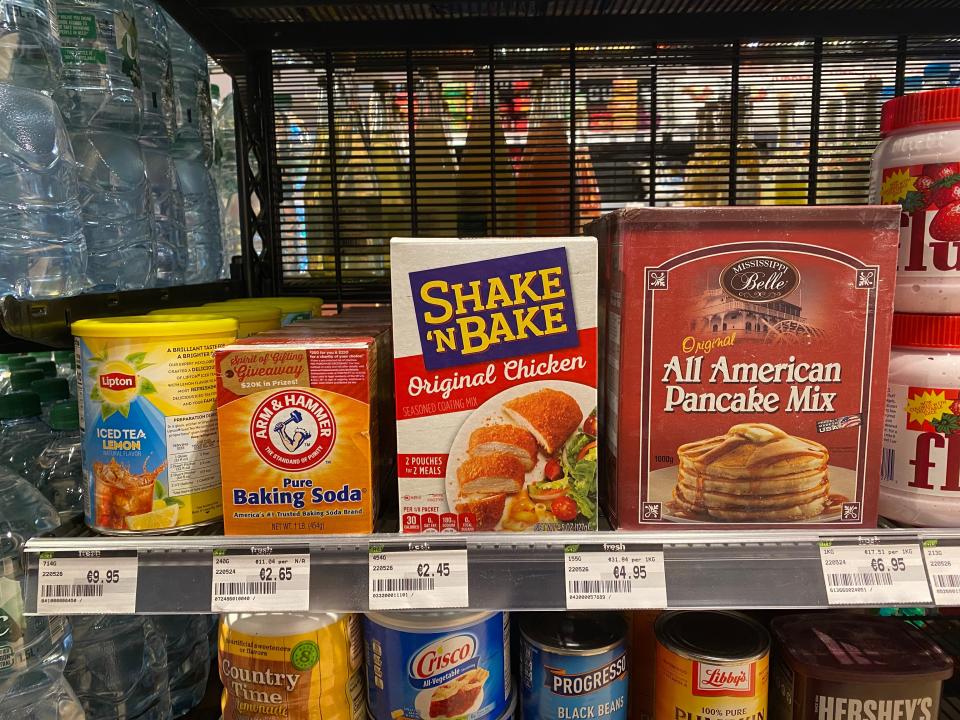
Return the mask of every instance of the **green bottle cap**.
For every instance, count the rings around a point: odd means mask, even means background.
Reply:
[[[46,404],[52,402],[65,400],[69,398],[69,384],[67,380],[63,378],[44,378],[31,383],[30,390],[34,392],[40,397],[41,403]]]
[[[41,414],[41,405],[39,396],[35,393],[30,391],[16,391],[4,395],[0,395],[0,419],[4,420],[38,416]]]
[[[79,420],[79,410],[77,402],[73,400],[62,400],[54,404],[51,408],[49,418],[49,424],[53,429],[64,431],[78,430],[80,425]]]
[[[14,371],[23,369],[23,368],[36,362],[36,358],[25,355],[16,355],[9,358],[8,363],[10,369]]]
[[[11,387],[14,391],[29,390],[31,383],[44,377],[44,373],[41,370],[31,369],[16,370],[12,371],[10,381]]]
[[[42,372],[44,377],[51,378],[57,377],[57,369],[55,361],[50,360],[46,360],[42,361],[38,361],[32,365],[31,365],[29,369],[34,370],[38,370]]]
[[[72,365],[75,357],[74,351],[70,350],[58,350],[54,352],[54,361],[59,364],[64,364],[68,363]]]
[[[36,358],[38,361],[43,360],[50,360],[52,357],[52,351],[32,351],[26,354],[29,356]]]

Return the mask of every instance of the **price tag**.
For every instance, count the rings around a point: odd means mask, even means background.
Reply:
[[[945,545],[936,540],[926,540],[923,544],[924,560],[933,591],[934,602],[939,606],[956,606],[960,600],[960,545]]]
[[[465,546],[452,549],[447,545],[440,549],[431,549],[428,542],[390,545],[369,545],[369,606],[371,610],[451,608],[468,607],[468,554]]]
[[[886,605],[929,604],[932,600],[919,544],[909,542],[882,544],[839,544],[826,541],[820,545],[821,563],[829,605]]]
[[[132,614],[136,612],[136,602],[138,571],[138,555],[136,550],[86,550],[72,551],[43,552],[39,556],[37,614]]]
[[[667,607],[664,555],[661,546],[628,545],[620,543],[570,545],[565,547],[566,608],[571,609],[655,609]]]
[[[214,549],[213,554],[213,568],[211,610],[216,612],[243,611],[309,611],[310,599],[310,558],[308,546],[252,546],[248,548]]]

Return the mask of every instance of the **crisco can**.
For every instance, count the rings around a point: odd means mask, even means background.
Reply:
[[[531,613],[522,615],[519,623],[521,647],[520,679],[522,690],[522,712],[524,720],[628,720],[628,662],[626,642],[627,627],[623,616],[617,613],[591,612],[568,612],[564,613]]]
[[[139,316],[77,321],[72,325],[78,370],[77,390],[81,405],[82,456],[85,485],[85,518],[88,525],[107,534],[164,532],[216,521],[222,516],[218,439],[215,405],[216,387],[213,352],[236,338],[237,320],[205,314],[173,316]]]
[[[430,611],[426,612],[387,612],[367,613],[364,624],[366,649],[368,705],[373,720],[496,720],[507,714],[512,700],[512,689],[509,647],[509,614],[504,612],[460,611]]]
[[[221,704],[224,720],[274,720],[281,717],[299,720],[361,720],[365,716],[362,631],[358,616],[332,613],[244,613],[223,615],[220,625],[218,648],[218,669],[224,689]]]
[[[708,718],[735,718],[739,720],[764,720],[767,716],[770,636],[760,624],[741,614],[727,611],[693,611],[689,612],[666,612],[656,621],[655,700],[654,720],[700,720]]]

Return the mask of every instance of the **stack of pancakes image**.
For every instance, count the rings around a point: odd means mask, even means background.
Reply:
[[[828,472],[829,451],[819,443],[790,435],[774,425],[762,423],[745,423],[734,426],[724,435],[685,444],[678,448],[679,464],[678,481],[673,494],[674,502],[684,514],[725,522],[778,522],[810,519],[822,514],[827,507],[830,491]]]

